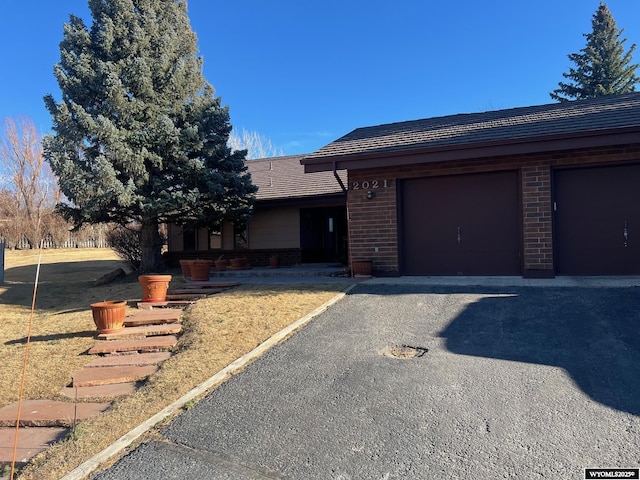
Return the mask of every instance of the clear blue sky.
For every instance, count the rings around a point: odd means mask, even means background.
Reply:
[[[567,54],[579,51],[586,44],[583,34],[591,31],[591,18],[598,6],[599,0],[477,1],[464,0],[441,2],[421,0],[334,0],[312,1],[290,0],[190,0],[188,4],[192,28],[197,33],[205,76],[230,110],[232,125],[263,134],[287,154],[309,153],[358,127],[437,116],[551,103],[548,93],[555,88],[570,65]],[[0,79],[0,118],[28,115],[43,133],[49,132],[52,123],[41,98],[47,93],[61,96],[51,68],[58,61],[62,27],[71,12],[90,21],[86,0],[36,0],[4,2],[0,19],[0,50],[3,58]],[[640,0],[611,0],[607,3],[629,44],[640,44]],[[640,51],[635,52],[634,61],[640,64]]]

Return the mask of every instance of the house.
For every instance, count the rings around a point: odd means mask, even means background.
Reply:
[[[371,259],[377,275],[517,275],[527,277],[552,277],[558,275],[601,275],[640,274],[640,92],[585,100],[478,113],[456,115],[359,128],[300,160],[309,175],[347,170],[350,253],[353,259]]]
[[[172,224],[168,226],[168,250],[166,257],[168,265],[176,267],[179,259],[247,257],[250,266],[267,266],[271,255],[279,256],[281,265],[321,262],[338,262],[347,263],[346,171],[333,171],[305,174],[300,161],[303,156],[285,156],[281,157],[246,161],[246,165],[254,183],[258,188],[252,217],[246,226],[235,226],[227,221],[216,228],[189,228]]]

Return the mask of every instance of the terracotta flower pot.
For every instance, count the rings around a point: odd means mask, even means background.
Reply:
[[[118,332],[124,329],[124,325],[126,301],[104,301],[91,304],[92,313],[94,322],[97,328],[98,334],[105,334]]]
[[[226,259],[219,259],[214,261],[214,264],[217,271],[226,271],[229,265],[229,261]]]
[[[194,260],[190,266],[191,270],[191,281],[208,281],[210,278],[210,272],[213,265],[213,260]]]
[[[247,261],[246,257],[242,257],[238,258],[233,258],[230,260],[231,268],[232,270],[236,270],[243,269],[247,267]]]
[[[190,279],[191,277],[191,273],[190,269],[192,261],[193,260],[179,260],[179,262],[182,272],[184,278],[186,279]]]
[[[352,260],[352,272],[354,276],[371,276],[373,267],[372,260]]]
[[[166,295],[172,276],[170,275],[155,275],[151,274],[149,275],[140,275],[138,278],[142,288],[143,293],[142,300],[144,302],[162,302],[166,301]]]

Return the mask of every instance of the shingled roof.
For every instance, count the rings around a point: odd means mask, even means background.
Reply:
[[[346,163],[339,163],[350,157],[378,158],[391,155],[396,156],[418,151],[429,153],[457,150],[468,150],[483,147],[529,144],[527,151],[532,151],[531,143],[550,142],[554,143],[538,148],[556,148],[560,145],[552,142],[572,138],[583,138],[585,146],[593,146],[593,137],[624,133],[633,133],[637,144],[640,131],[640,92],[621,95],[612,95],[592,99],[477,113],[446,116],[367,127],[357,129],[313,153],[304,157],[302,163],[307,166],[306,171],[334,168],[333,162],[339,161],[338,167],[346,168]],[[504,153],[518,153],[518,149],[512,147]],[[443,159],[442,154],[431,160]],[[314,170],[312,165],[323,166]]]
[[[259,187],[255,198],[259,201],[304,198],[328,195],[343,194],[342,189],[332,172],[321,172],[310,174],[304,174],[304,168],[300,162],[302,155],[295,155],[262,159],[248,160],[246,164],[254,185]],[[338,174],[343,182],[346,182],[346,171],[339,171]]]

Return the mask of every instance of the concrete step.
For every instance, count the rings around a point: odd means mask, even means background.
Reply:
[[[331,277],[345,274],[345,268],[339,264],[323,264],[319,266],[311,265],[306,265],[287,267],[269,268],[271,267],[250,268],[241,270],[211,271],[210,276],[215,279],[230,278],[265,277]]]
[[[148,325],[144,325],[128,327],[116,332],[99,334],[96,336],[100,340],[110,340],[141,338],[153,336],[178,334],[181,330],[182,326],[178,323],[170,323],[172,324]]]
[[[156,365],[146,365],[144,366],[109,366],[98,368],[92,367],[84,368],[74,373],[72,387],[84,387],[131,382],[139,381],[147,377],[156,372],[160,368]]]
[[[47,400],[25,400],[22,403],[20,418],[20,426],[41,427],[70,427],[74,425],[74,420],[79,421],[99,414],[108,409],[111,403],[76,403]],[[6,427],[15,426],[19,405],[17,402],[0,409],[0,427]]]
[[[16,453],[16,462],[17,466],[22,466],[39,453],[45,450],[52,444],[64,439],[68,433],[69,429],[60,427],[54,427],[44,428],[20,428],[18,432],[18,443]],[[16,433],[15,428],[5,427],[7,428],[0,428],[0,466],[6,465],[10,465],[13,460],[14,446]]]
[[[131,351],[147,352],[168,351],[172,349],[176,346],[178,340],[175,335],[164,335],[160,336],[148,337],[143,339],[106,341],[100,341],[87,352],[90,354],[107,354],[121,352],[133,352]]]
[[[166,360],[172,356],[171,352],[158,352],[146,353],[128,352],[121,354],[113,354],[99,357],[94,360],[85,366],[85,368],[107,367],[114,366],[140,366],[157,364]]]
[[[136,391],[138,384],[134,382],[129,382],[125,383],[101,385],[85,387],[64,387],[59,393],[64,396],[71,399],[80,399],[84,400],[89,399],[104,399],[115,398],[130,395]]]

